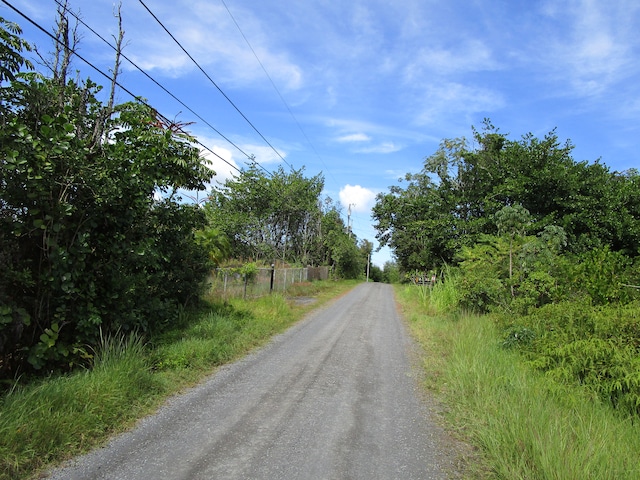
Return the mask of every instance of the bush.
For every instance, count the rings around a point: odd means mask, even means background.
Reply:
[[[593,392],[624,415],[640,415],[640,303],[594,307],[586,300],[581,302],[565,302],[547,305],[535,310],[531,314],[514,318],[505,314],[496,317],[504,333],[504,346],[521,348],[533,367],[564,384],[579,385]]]

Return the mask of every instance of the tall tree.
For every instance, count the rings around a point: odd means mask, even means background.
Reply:
[[[305,264],[309,262],[313,235],[318,226],[320,211],[318,205],[320,194],[324,185],[324,179],[320,174],[309,178],[305,178],[303,169],[288,173],[281,166],[269,176],[254,163],[237,176],[227,180],[223,185],[214,189],[205,208],[211,226],[225,232],[231,243],[232,256],[239,258],[249,258],[271,262],[277,259],[289,262]]]
[[[529,133],[518,140],[510,140],[487,120],[481,131],[473,130],[475,148],[471,148],[464,139],[444,140],[437,151],[425,160],[421,173],[406,175],[407,187],[391,186],[388,193],[379,195],[373,213],[380,243],[393,248],[400,265],[405,270],[432,268],[434,264],[453,261],[456,253],[464,246],[473,245],[480,235],[494,235],[498,229],[492,217],[503,208],[519,205],[529,211],[538,230],[550,224],[562,227],[567,236],[569,249],[577,253],[608,245],[613,249],[637,256],[640,221],[637,199],[638,171],[612,172],[599,162],[577,162],[570,156],[574,146],[568,141],[561,144],[554,130],[540,140]]]
[[[10,373],[27,359],[36,368],[63,360],[68,364],[74,351],[95,343],[101,334],[122,330],[155,328],[169,320],[178,307],[196,296],[207,274],[207,251],[196,243],[194,231],[204,225],[204,217],[198,209],[171,201],[155,202],[154,192],[178,188],[201,189],[212,174],[187,136],[165,127],[151,107],[135,102],[114,106],[104,104],[96,97],[101,88],[89,80],[79,83],[64,77],[63,67],[51,78],[31,73],[14,75],[14,82],[0,90],[3,127],[0,132],[0,263],[5,268],[0,284],[0,369]],[[3,71],[15,71],[15,63],[3,63]],[[69,47],[63,43],[60,51],[69,52]]]

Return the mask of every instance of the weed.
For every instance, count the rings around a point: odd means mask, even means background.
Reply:
[[[490,316],[458,315],[454,321],[447,315],[431,315],[405,287],[398,291],[398,297],[409,320],[412,331],[424,347],[426,354],[423,362],[429,386],[448,407],[447,420],[450,427],[478,447],[481,456],[470,470],[482,472],[476,478],[507,478],[511,479],[540,478],[568,479],[587,478],[640,479],[640,466],[636,460],[640,451],[640,426],[617,414],[590,389],[579,386],[558,383],[554,379],[531,368],[526,358],[516,350],[503,348],[504,337]]]

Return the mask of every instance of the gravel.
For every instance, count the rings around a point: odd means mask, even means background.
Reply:
[[[318,310],[258,351],[233,364],[223,367],[197,387],[171,399],[154,415],[144,419],[131,431],[113,438],[107,446],[69,462],[62,468],[50,472],[50,480],[225,479],[447,479],[456,460],[449,451],[450,445],[418,387],[410,353],[413,345],[396,310],[392,287],[383,284],[367,283],[358,286],[347,295]]]

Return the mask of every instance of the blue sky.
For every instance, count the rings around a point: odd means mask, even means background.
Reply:
[[[284,161],[295,168],[305,167],[307,175],[325,174],[325,194],[342,204],[345,217],[351,203],[353,231],[377,245],[370,215],[376,193],[385,191],[406,173],[420,171],[423,159],[434,152],[443,138],[471,137],[471,125],[479,126],[485,117],[515,140],[528,131],[540,137],[555,127],[561,140],[570,139],[575,145],[574,160],[600,161],[617,171],[640,167],[640,34],[640,3],[635,0],[348,0],[142,0],[256,128],[259,135],[175,43],[138,0],[122,0],[122,11],[126,45],[124,54],[269,171]],[[142,96],[165,116],[183,122],[196,122],[188,128],[204,144],[241,169],[248,158],[125,61],[119,81],[131,91]],[[70,5],[90,27],[111,41],[117,29],[112,0],[71,0]],[[112,67],[113,51],[81,25],[80,53],[105,71]],[[55,18],[55,0],[6,0],[43,26],[51,28]],[[45,52],[52,51],[50,40],[1,2],[0,15],[23,26],[24,37]],[[73,66],[99,83],[107,82],[78,59]],[[228,165],[211,156],[220,181],[231,173]],[[388,248],[374,254],[373,262],[381,266],[391,255]],[[119,91],[117,101],[130,101],[128,94]],[[277,150],[276,154],[260,134]]]

